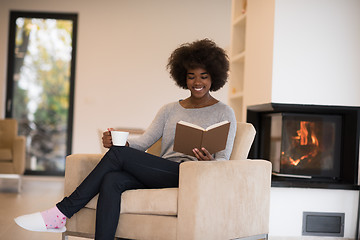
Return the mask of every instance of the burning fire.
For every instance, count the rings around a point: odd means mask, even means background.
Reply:
[[[293,140],[292,149],[296,149],[299,151],[303,151],[304,155],[301,156],[294,159],[294,157],[289,156],[288,159],[288,163],[289,161],[291,165],[297,166],[302,160],[307,159],[309,163],[310,161],[311,163],[312,158],[316,156],[318,154],[319,150],[319,142],[315,134],[315,124],[314,122],[304,121],[300,121],[300,128],[301,129],[297,130],[297,135],[292,137]],[[285,154],[285,152],[282,152],[283,157]],[[300,149],[305,149],[303,150]]]

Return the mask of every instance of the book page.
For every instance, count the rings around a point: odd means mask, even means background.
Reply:
[[[179,121],[178,123],[180,124],[194,128],[205,131],[205,129],[195,124],[184,121]]]
[[[228,123],[230,122],[226,120],[221,122],[220,122],[212,125],[207,128],[206,127],[206,131],[213,129],[219,126],[223,125],[227,123]]]

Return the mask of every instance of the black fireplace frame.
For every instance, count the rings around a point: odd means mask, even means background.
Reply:
[[[342,131],[341,152],[340,177],[337,179],[318,179],[314,178],[308,179],[302,179],[278,176],[273,176],[272,181],[272,186],[277,187],[293,187],[316,188],[341,189],[359,189],[358,183],[359,151],[360,121],[360,107],[344,106],[314,105],[291,104],[277,103],[269,103],[265,104],[250,106],[247,109],[247,122],[253,124],[257,132],[249,154],[249,159],[265,159],[261,151],[260,143],[264,137],[262,129],[262,117],[264,114],[275,113],[290,113],[313,114],[337,115],[342,117]]]

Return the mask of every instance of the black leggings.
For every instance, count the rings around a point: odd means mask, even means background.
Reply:
[[[179,176],[179,163],[171,161],[128,147],[111,147],[91,173],[85,179],[69,197],[66,197],[56,205],[61,212],[66,216],[70,218],[83,207],[99,192],[99,197],[96,212],[96,223],[95,240],[101,240],[114,239],[115,234],[119,218],[121,197],[122,192],[131,189],[160,188],[177,187]]]

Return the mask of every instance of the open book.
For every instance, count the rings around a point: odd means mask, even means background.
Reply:
[[[230,121],[225,121],[214,124],[205,129],[202,128],[194,124],[183,121],[179,121],[176,126],[175,136],[174,143],[174,151],[184,153],[191,156],[195,156],[192,150],[195,148],[201,149],[203,147],[205,148],[212,154],[225,149],[227,141],[228,134],[230,126]]]

